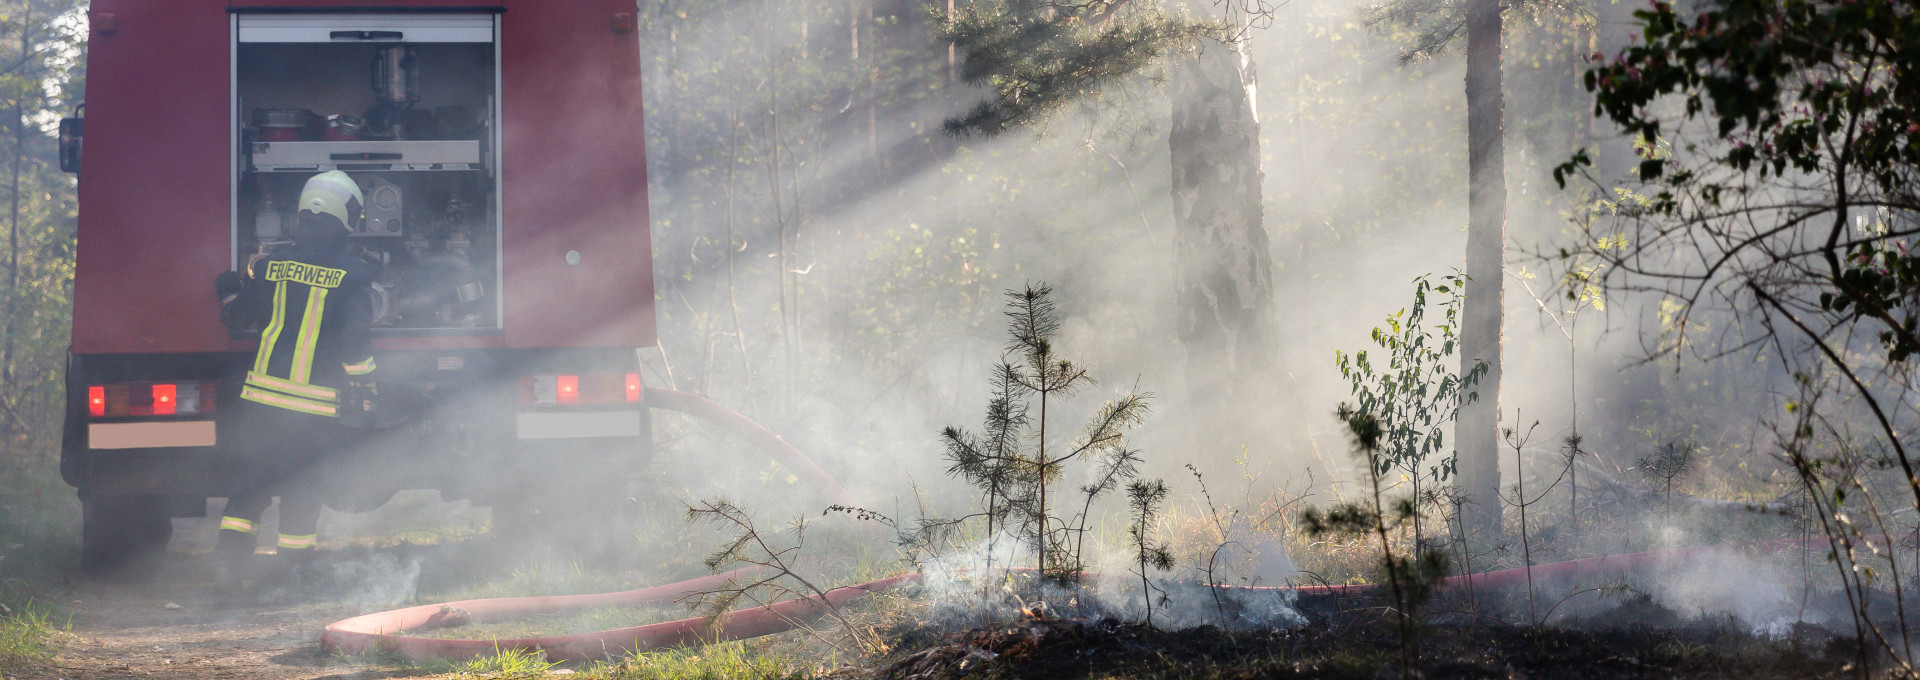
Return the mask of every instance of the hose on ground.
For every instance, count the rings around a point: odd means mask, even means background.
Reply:
[[[396,609],[339,620],[325,627],[320,641],[328,653],[356,654],[378,652],[412,660],[459,659],[511,650],[541,652],[548,661],[603,659],[667,648],[752,638],[792,630],[871,593],[920,582],[924,574],[906,574],[831,590],[822,595],[733,611],[715,623],[700,617],[647,625],[566,635],[507,639],[439,639],[409,634],[441,627],[574,612],[600,607],[664,605],[750,578],[763,569],[752,567],[674,583],[623,592],[584,595],[474,599]],[[1727,550],[1770,551],[1825,539],[1762,542],[1743,546],[1702,546],[1588,558],[1521,568],[1450,577],[1439,581],[1442,587],[1500,588],[1525,585],[1531,580],[1565,580],[1651,567]],[[844,489],[805,455],[761,425],[715,402],[684,392],[647,387],[643,398],[649,407],[683,412],[739,434],[837,503],[852,504]],[[1235,586],[1222,588],[1314,594],[1360,593],[1378,587],[1374,585]]]

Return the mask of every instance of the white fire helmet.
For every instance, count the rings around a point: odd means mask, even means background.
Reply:
[[[347,230],[352,231],[359,229],[364,199],[358,184],[344,172],[334,170],[320,173],[310,178],[305,184],[298,200],[299,211],[335,216]]]

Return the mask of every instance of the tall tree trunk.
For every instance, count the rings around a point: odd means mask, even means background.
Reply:
[[[1467,527],[1480,540],[1490,540],[1499,534],[1501,517],[1497,452],[1502,353],[1501,335],[1504,297],[1505,208],[1501,26],[1500,0],[1469,0],[1467,27],[1467,73],[1465,87],[1468,106],[1469,163],[1469,216],[1466,270],[1468,277],[1461,332],[1462,375],[1484,361],[1489,367],[1476,389],[1478,399],[1462,408],[1455,430],[1458,447],[1458,486],[1472,500],[1464,515]]]
[[[1239,441],[1206,441],[1218,445],[1252,444],[1255,451],[1271,448],[1271,433],[1258,428],[1270,421],[1277,380],[1271,255],[1263,217],[1259,129],[1255,106],[1255,68],[1244,42],[1206,42],[1197,54],[1177,59],[1172,76],[1170,150],[1179,338],[1185,347],[1187,381],[1194,426],[1208,437],[1234,436]],[[1254,414],[1265,409],[1266,418]]]

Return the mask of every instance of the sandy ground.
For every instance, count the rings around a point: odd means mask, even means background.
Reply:
[[[143,583],[83,582],[62,586],[51,594],[58,596],[59,623],[70,626],[50,667],[14,678],[198,679],[255,678],[297,680],[389,677],[390,672],[322,652],[318,642],[321,630],[331,621],[387,607],[371,602],[323,601],[304,603],[287,598],[223,591],[208,584],[205,554],[170,553],[157,576]]]
[[[256,596],[236,596],[178,582],[147,584],[86,584],[73,586],[64,608],[72,613],[70,635],[43,677],[76,678],[251,678],[294,679],[387,677],[387,673],[323,653],[318,644],[319,633],[327,623],[368,610],[354,605],[273,603]]]
[[[325,654],[318,643],[325,625],[342,618],[388,609],[412,596],[418,570],[408,573],[407,557],[381,551],[354,553],[335,549],[321,551],[327,578],[336,584],[320,596],[298,601],[286,596],[230,592],[212,587],[210,573],[210,550],[218,511],[206,519],[177,519],[168,552],[150,578],[138,583],[71,580],[48,589],[57,624],[71,625],[50,667],[38,672],[10,675],[13,680],[83,679],[254,678],[297,680],[390,677],[395,671]],[[339,517],[323,519],[322,530],[338,529]],[[271,512],[263,529],[271,536]]]

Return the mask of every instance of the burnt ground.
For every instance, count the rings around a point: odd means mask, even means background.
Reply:
[[[1223,631],[1208,627],[1169,632],[1112,620],[1032,620],[947,634],[916,630],[897,631],[907,651],[898,652],[887,663],[835,673],[836,678],[937,680],[955,678],[1073,679],[1078,678],[1400,678],[1398,635],[1380,608],[1357,608],[1313,615],[1309,625],[1289,631]],[[1799,679],[1856,677],[1857,648],[1827,631],[1804,625],[1785,640],[1762,639],[1729,624],[1699,621],[1655,628],[1647,622],[1678,623],[1672,614],[1646,602],[1630,603],[1610,621],[1592,621],[1579,628],[1553,627],[1526,628],[1478,619],[1422,627],[1417,673],[1424,678],[1575,678],[1610,679],[1675,678]]]

